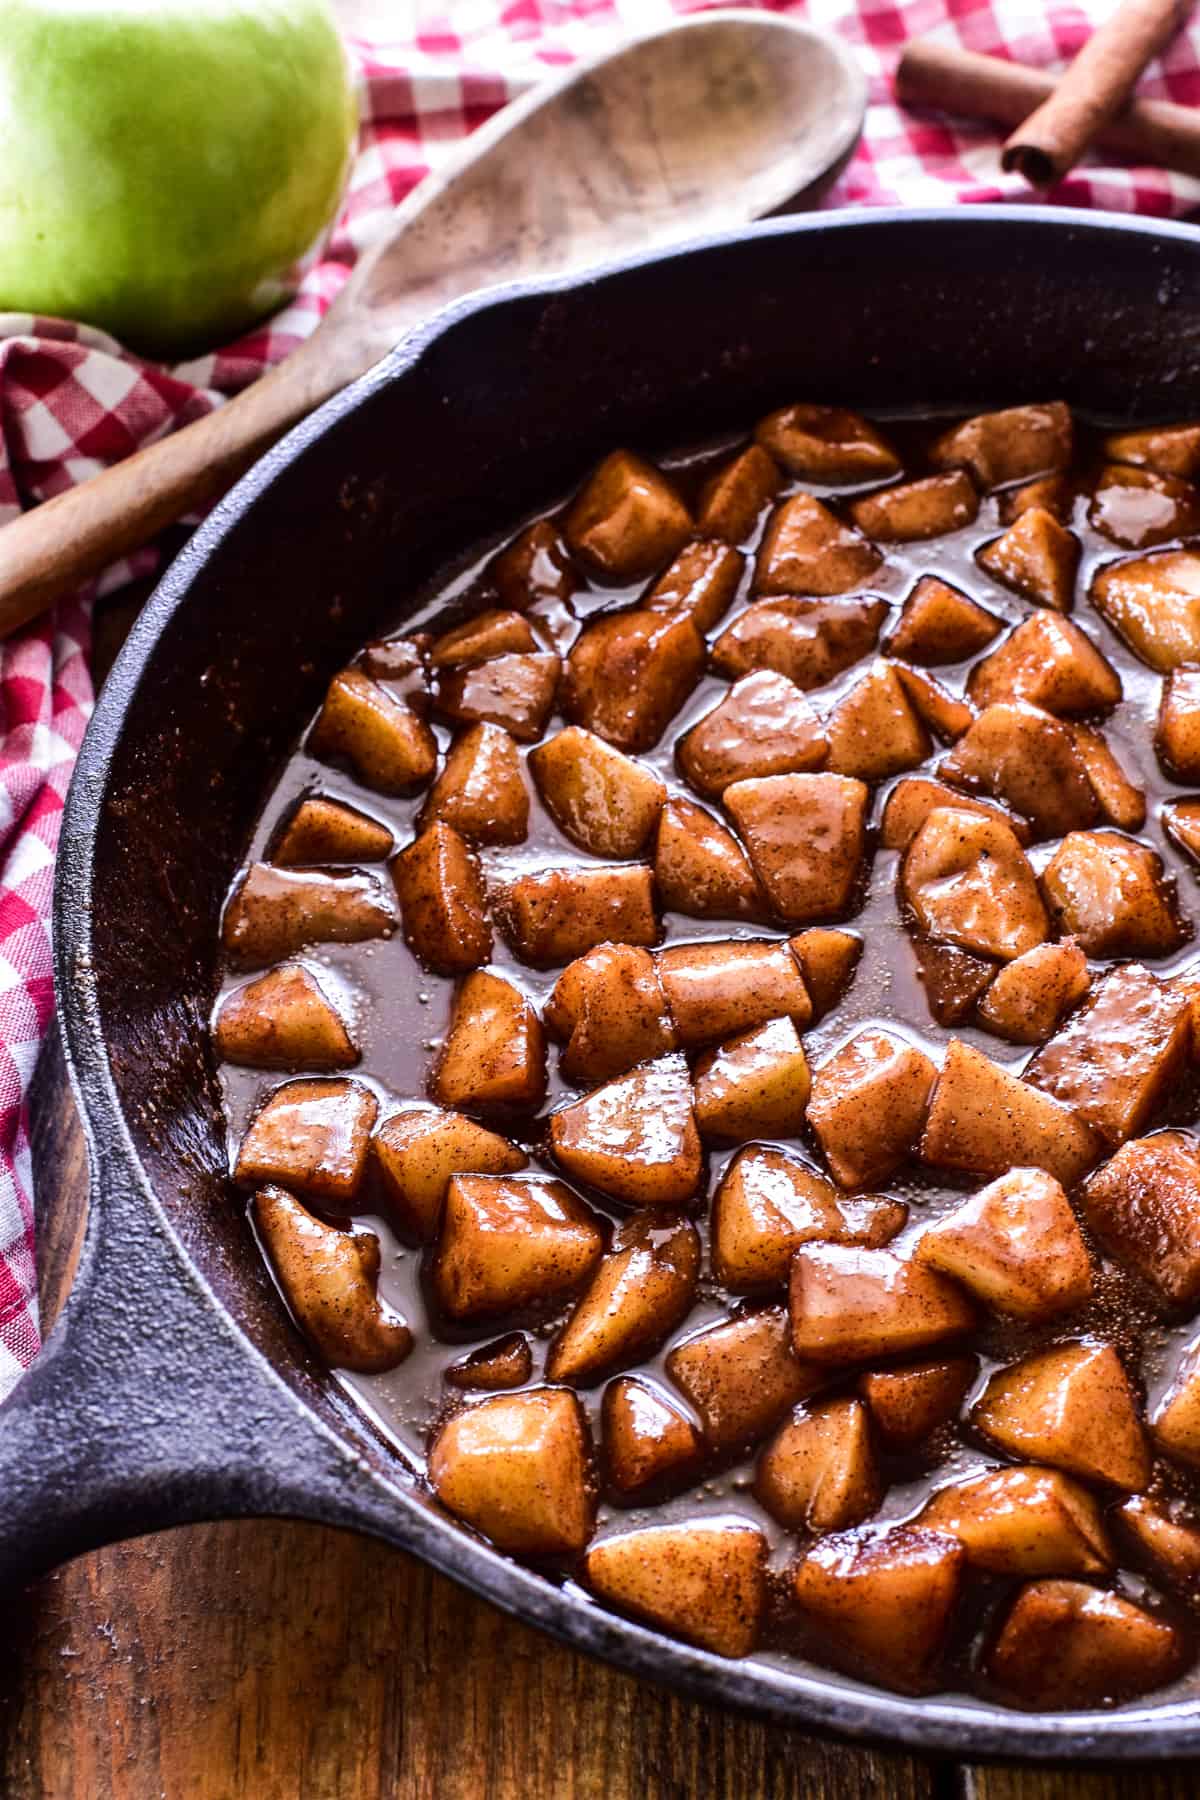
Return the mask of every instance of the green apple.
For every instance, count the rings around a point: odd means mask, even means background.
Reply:
[[[222,341],[278,305],[294,287],[302,261],[319,240],[334,210],[346,177],[357,117],[346,59],[326,0],[0,0],[0,308],[76,318],[105,328],[135,348],[155,356],[191,352]]]

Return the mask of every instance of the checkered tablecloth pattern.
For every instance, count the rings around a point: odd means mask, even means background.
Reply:
[[[103,334],[80,324],[0,313],[0,522],[219,405],[309,333],[388,211],[474,127],[549,71],[697,5],[679,0],[463,0],[444,24],[427,24],[412,42],[350,40],[363,98],[361,142],[346,200],[326,255],[288,309],[232,346],[170,370],[140,362]],[[65,791],[92,700],[87,663],[90,590],[0,649],[0,1394],[38,1349],[34,1257],[34,1199],[24,1110],[29,1078],[52,1011],[49,918],[55,844]],[[984,125],[902,115],[891,97],[891,75],[903,41],[930,32],[972,49],[1054,69],[1068,61],[1113,0],[1034,5],[1024,0],[812,0],[774,6],[839,34],[860,56],[871,82],[864,142],[828,200],[828,205],[926,204],[1023,198],[1023,183],[998,169],[999,134]],[[1088,162],[1049,197],[1064,203],[1181,218],[1200,208],[1200,182],[1156,171]],[[1200,28],[1192,28],[1147,75],[1142,92],[1189,104],[1200,102]],[[154,570],[152,550],[107,572],[101,591]]]

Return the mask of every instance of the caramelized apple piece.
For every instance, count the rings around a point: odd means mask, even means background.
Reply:
[[[698,1428],[657,1388],[634,1377],[622,1376],[611,1382],[605,1390],[601,1410],[604,1458],[609,1483],[623,1499],[670,1485],[682,1485],[699,1471],[705,1450]]]
[[[1013,1043],[1036,1044],[1044,1042],[1059,1022],[1087,992],[1091,981],[1085,955],[1073,940],[1036,946],[999,971],[979,1005],[979,1021],[999,1036]]]
[[[379,1106],[374,1093],[357,1081],[341,1078],[290,1081],[273,1090],[253,1117],[237,1153],[233,1174],[235,1181],[250,1188],[272,1183],[345,1212],[350,1211],[363,1175],[371,1132]]]
[[[923,666],[963,661],[984,648],[1003,627],[997,617],[941,578],[926,574],[918,580],[904,604],[898,623],[888,643],[889,654]]]
[[[1136,963],[1112,969],[1100,979],[1087,1002],[1042,1049],[1026,1070],[1025,1078],[1068,1105],[1112,1145],[1139,1133],[1160,1106],[1187,1061],[1190,1047],[1190,1009],[1187,995]]]
[[[401,909],[405,939],[421,963],[440,973],[461,973],[488,961],[492,950],[492,933],[479,869],[465,840],[451,827],[439,821],[429,826],[395,859],[391,869]]]
[[[372,1156],[391,1209],[406,1230],[423,1242],[436,1237],[450,1177],[460,1174],[499,1175],[515,1173],[527,1166],[527,1156],[511,1142],[459,1113],[417,1106],[390,1115],[380,1123],[371,1142]]]
[[[1200,666],[1183,665],[1172,669],[1164,680],[1155,740],[1158,755],[1167,771],[1180,781],[1193,782],[1200,780]]]
[[[878,568],[883,558],[877,548],[812,495],[799,493],[779,503],[770,515],[756,559],[754,592],[770,596],[803,594],[819,596],[841,595],[865,583]]]
[[[911,1252],[916,1260],[955,1279],[994,1311],[1026,1321],[1042,1322],[1083,1304],[1093,1291],[1090,1258],[1065,1192],[1057,1180],[1037,1168],[1013,1169],[924,1229]]]
[[[970,470],[983,488],[990,489],[1066,468],[1071,461],[1073,446],[1072,418],[1069,409],[1059,401],[1047,404],[1025,405],[974,416],[942,432],[930,450],[930,459],[936,467],[964,466]]]
[[[790,922],[801,923],[836,917],[848,908],[861,873],[866,848],[865,823],[869,789],[860,781],[833,773],[781,775],[737,782],[725,791],[724,802],[747,848],[753,868],[776,913]]]
[[[1091,583],[1091,602],[1141,661],[1164,673],[1181,664],[1200,661],[1200,554],[1186,549],[1155,552],[1140,558],[1108,564],[1098,570]]]
[[[1200,426],[1192,423],[1180,423],[1110,434],[1103,441],[1104,455],[1122,463],[1150,468],[1163,474],[1179,476],[1191,480],[1200,472]]]
[[[1145,792],[1131,781],[1113,753],[1103,733],[1077,723],[1074,728],[1075,744],[1087,771],[1103,819],[1125,831],[1139,831],[1145,823],[1146,811]]]
[[[1039,837],[1055,837],[1095,822],[1098,810],[1096,797],[1072,729],[1049,713],[1023,702],[1001,702],[986,707],[940,765],[939,774],[953,785],[990,794],[1029,819]]]
[[[900,896],[922,931],[932,938],[953,944],[980,956],[1010,961],[1042,943],[1048,934],[1048,920],[1035,875],[1015,835],[1005,823],[959,809],[937,808],[928,815],[906,851],[900,874]]]
[[[652,749],[697,684],[704,666],[704,643],[694,623],[687,615],[638,609],[626,612],[599,615],[589,620],[568,654],[562,693],[562,709],[568,718],[629,753]]]
[[[1151,1423],[1157,1444],[1170,1456],[1193,1468],[1200,1467],[1200,1364],[1194,1343],[1178,1372],[1174,1383],[1154,1413]]]
[[[692,787],[703,796],[718,798],[731,783],[745,778],[799,772],[822,767],[829,753],[829,742],[820,721],[800,689],[785,677],[764,669],[738,680],[724,698],[679,740],[676,753],[679,768]]]
[[[376,875],[363,871],[290,870],[259,863],[252,864],[226,905],[222,926],[222,946],[234,968],[251,968],[278,961],[315,942],[357,942],[390,936],[398,921],[394,898]]]
[[[1169,1681],[1181,1665],[1185,1651],[1174,1626],[1123,1597],[1081,1582],[1048,1579],[1028,1583],[1019,1593],[987,1658],[988,1673],[1001,1689],[1039,1708],[1092,1708],[1131,1698]]]
[[[962,1545],[952,1537],[902,1524],[880,1534],[870,1529],[835,1534],[818,1541],[796,1566],[792,1578],[793,1599],[804,1622],[811,1628],[823,1657],[828,1656],[854,1672],[907,1692],[918,1692],[933,1685],[939,1660],[957,1608],[965,1561]]]
[[[854,933],[827,927],[813,927],[791,938],[790,947],[799,965],[812,1002],[814,1020],[821,1018],[838,1004],[850,985],[863,950],[863,940]]]
[[[919,1152],[922,1160],[932,1165],[990,1177],[1006,1174],[1012,1167],[1041,1167],[1069,1189],[1101,1157],[1102,1143],[1089,1126],[1065,1106],[993,1063],[985,1054],[960,1040],[952,1040],[932,1095]]]
[[[520,876],[509,883],[499,897],[498,918],[506,939],[521,960],[535,967],[551,967],[568,963],[605,941],[645,946],[656,944],[659,934],[650,869],[642,864],[551,869]]]
[[[811,1394],[826,1378],[825,1370],[800,1363],[793,1350],[786,1312],[782,1307],[744,1314],[705,1330],[675,1346],[666,1358],[666,1372],[698,1414],[706,1442],[715,1452],[726,1453],[757,1443],[797,1402]]]
[[[1071,610],[1080,553],[1079,541],[1046,509],[1034,506],[1023,511],[1007,531],[977,552],[977,562],[992,578],[1026,598],[1064,613]]]
[[[487,569],[488,577],[503,606],[520,611],[541,605],[568,606],[577,586],[568,551],[552,522],[543,519],[531,524],[495,557]]]
[[[893,666],[902,688],[917,716],[933,735],[944,743],[953,744],[966,732],[975,717],[974,709],[968,702],[957,697],[925,671],[896,662]]]
[[[549,1141],[556,1160],[568,1174],[620,1200],[637,1205],[679,1206],[694,1197],[704,1164],[693,1109],[693,1096],[686,1063],[680,1055],[667,1055],[609,1083],[556,1111],[549,1120]]]
[[[574,500],[564,520],[563,533],[570,550],[600,576],[614,582],[627,582],[652,574],[669,562],[690,535],[693,526],[688,512],[671,482],[653,465],[633,453],[621,450],[606,456]]]
[[[1162,824],[1168,836],[1193,860],[1200,861],[1200,801],[1185,800],[1164,805],[1161,810]]]
[[[708,537],[720,539],[730,544],[741,544],[752,532],[763,512],[779,490],[781,479],[776,462],[759,443],[750,445],[707,478],[701,487],[696,510],[696,528]]]
[[[293,1196],[276,1186],[266,1186],[254,1196],[253,1213],[256,1230],[298,1324],[329,1366],[365,1373],[382,1373],[397,1366],[412,1349],[412,1333],[402,1318],[378,1298],[377,1287],[380,1263],[379,1239],[372,1233],[341,1231],[312,1216]]]
[[[860,1400],[839,1398],[813,1407],[798,1406],[792,1418],[783,1425],[759,1457],[754,1490],[761,1504],[787,1530],[822,1535],[852,1527],[876,1510],[883,1493],[871,1446],[868,1415]]]
[[[370,678],[364,671],[350,668],[334,676],[308,744],[312,754],[320,758],[345,758],[362,784],[385,793],[404,794],[428,779],[436,767],[437,743],[429,727],[412,708]]]
[[[523,842],[528,833],[529,797],[522,774],[516,742],[501,726],[486,722],[473,725],[458,735],[447,753],[445,764],[432,787],[420,817],[423,827],[439,821],[473,842],[491,845],[509,845]]]
[[[677,798],[668,800],[659,817],[654,868],[656,885],[662,909],[692,917],[725,919],[762,919],[767,903],[741,845],[719,820],[691,801]]]
[[[893,665],[879,660],[855,684],[832,711],[827,721],[830,768],[837,774],[874,782],[919,765],[930,754],[931,740]]]
[[[361,1057],[337,1008],[322,990],[314,974],[302,965],[287,963],[229,993],[221,1003],[214,1025],[214,1038],[219,1058],[250,1068],[336,1070],[353,1066]]]
[[[1025,482],[1018,486],[1008,489],[999,496],[999,517],[1002,525],[1011,525],[1024,512],[1036,507],[1045,510],[1062,523],[1071,523],[1078,491],[1078,482],[1068,471],[1060,471]]]
[[[1069,832],[1042,874],[1042,888],[1060,933],[1074,937],[1089,955],[1097,957],[1165,956],[1181,946],[1188,934],[1177,915],[1174,886],[1164,875],[1162,858],[1147,846],[1109,830]]]
[[[453,720],[468,723],[490,723],[500,726],[521,742],[532,743],[541,736],[554,705],[562,667],[561,659],[555,652],[504,654],[468,668],[452,670],[442,676],[438,686],[438,705],[441,712]]]
[[[428,660],[432,669],[469,668],[501,656],[537,652],[538,644],[528,623],[519,611],[490,609],[479,613],[440,635],[430,647]]]
[[[776,1018],[790,1017],[798,1028],[808,1024],[812,1015],[811,1003],[797,960],[786,943],[745,941],[710,941],[692,945],[671,945],[658,955],[658,969],[664,995],[681,1047],[691,1049],[754,1027]]]
[[[793,1136],[801,1134],[810,1087],[808,1064],[792,1019],[778,1018],[724,1044],[701,1057],[694,1070],[696,1122],[702,1137],[720,1142],[744,1142],[752,1138]]]
[[[725,542],[697,541],[686,546],[647,594],[642,604],[647,610],[689,617],[701,633],[711,630],[727,610],[737,591],[744,568],[744,559]]]
[[[776,1149],[757,1146],[742,1150],[725,1171],[714,1197],[712,1219],[712,1256],[714,1271],[722,1284],[736,1293],[784,1283],[794,1249],[813,1240],[881,1247],[902,1230],[909,1209],[901,1202],[883,1198],[846,1199],[828,1179]]]
[[[906,542],[925,540],[961,529],[973,522],[979,510],[979,498],[971,478],[961,470],[952,470],[894,485],[851,501],[847,509],[853,522],[866,536],[886,541]]]
[[[313,865],[383,861],[391,852],[394,841],[390,828],[346,803],[318,793],[302,799],[293,810],[271,850],[270,861],[279,866]]]
[[[527,998],[507,980],[485,969],[467,976],[456,995],[449,1031],[429,1083],[432,1097],[446,1107],[537,1109],[545,1097],[545,1043],[541,1023]]]
[[[1024,701],[1057,716],[1111,709],[1123,696],[1120,676],[1080,627],[1068,619],[1046,611],[1035,613],[1020,622],[1003,642],[972,669],[966,688],[971,699],[980,709],[1004,701]]]
[[[590,1434],[579,1400],[568,1390],[544,1388],[491,1397],[449,1418],[430,1447],[428,1466],[430,1486],[445,1507],[506,1552],[527,1555],[573,1555],[585,1549],[594,1528],[595,1505],[590,1468]]]
[[[1112,1159],[1089,1178],[1084,1190],[1084,1207],[1088,1223],[1119,1262],[1132,1269],[1173,1305],[1192,1305],[1200,1296],[1200,1145],[1187,1133],[1170,1129],[1123,1145]]]
[[[957,1417],[963,1398],[976,1376],[978,1364],[972,1355],[917,1362],[901,1367],[867,1372],[860,1376],[857,1385],[870,1410],[876,1433],[883,1446],[894,1452],[906,1452],[917,1448],[940,1426]]]
[[[1060,1345],[1028,1357],[994,1374],[971,1413],[972,1424],[986,1437],[1015,1458],[1044,1462],[1088,1480],[1097,1480],[1131,1492],[1145,1489],[1152,1473],[1150,1455],[1135,1396],[1116,1350],[1110,1345],[1085,1339]]]
[[[1192,484],[1177,477],[1118,463],[1105,466],[1097,477],[1087,516],[1093,528],[1124,548],[1143,549],[1194,533],[1200,525],[1200,494]]]
[[[712,667],[730,680],[761,669],[774,670],[807,691],[826,685],[847,668],[871,652],[888,609],[884,601],[876,599],[844,600],[786,597],[756,602],[740,614],[717,638],[711,652]]]
[[[666,788],[655,775],[591,732],[572,725],[531,750],[528,760],[544,804],[561,830],[572,841],[596,856],[623,859],[637,857],[653,831],[666,797]]]
[[[969,1564],[996,1574],[1019,1576],[1060,1575],[1104,1575],[1111,1571],[1115,1562],[1098,1505],[1085,1488],[1058,1471],[1030,1466],[994,1470],[939,1489],[917,1517],[920,1526],[956,1537],[965,1547]]]
[[[597,1594],[626,1611],[718,1655],[735,1658],[747,1655],[757,1642],[766,1602],[767,1541],[758,1529],[735,1521],[698,1518],[680,1522],[646,1527],[601,1539],[587,1554],[585,1568],[588,1583]]]
[[[880,1357],[908,1355],[962,1334],[975,1324],[974,1310],[957,1285],[936,1272],[887,1251],[818,1243],[799,1246],[793,1257],[790,1274],[789,1305],[793,1345],[799,1357],[821,1365],[860,1362]]]
[[[546,1376],[552,1381],[589,1383],[614,1366],[629,1362],[654,1351],[686,1315],[694,1298],[700,1262],[700,1242],[694,1226],[682,1218],[666,1216],[655,1209],[634,1215],[617,1230],[611,1252],[601,1261],[590,1283],[549,1353]]]
[[[474,1319],[529,1307],[546,1308],[581,1289],[600,1259],[604,1241],[599,1222],[589,1207],[562,1182],[539,1177],[455,1175],[448,1181],[442,1222],[432,1269],[432,1285],[440,1308],[452,1320]]]
[[[757,426],[755,437],[792,476],[833,484],[862,482],[874,478],[882,479],[900,472],[900,460],[882,435],[861,416],[844,408],[798,403],[769,413]]]
[[[1029,843],[1032,834],[1028,825],[1020,816],[998,803],[963,794],[941,782],[925,776],[909,776],[898,782],[888,795],[881,823],[881,843],[887,849],[906,849],[932,811],[939,807],[949,807],[999,821],[1007,826],[1022,845]]]
[[[1136,1495],[1117,1509],[1115,1519],[1142,1562],[1148,1562],[1153,1573],[1193,1601],[1200,1589],[1200,1524],[1178,1504],[1150,1500],[1145,1495]]]
[[[356,660],[368,676],[386,684],[393,696],[402,699],[420,713],[425,713],[429,702],[427,657],[432,638],[429,633],[419,633],[368,642]]]
[[[972,1014],[978,1001],[992,981],[997,964],[955,947],[918,938],[913,943],[918,979],[924,989],[931,1015],[939,1025],[954,1026]]]
[[[860,1031],[815,1072],[807,1116],[836,1181],[844,1188],[867,1187],[883,1181],[910,1156],[921,1131],[929,1096],[938,1074],[934,1063],[916,1047],[880,1029]]]
[[[560,1065],[571,1081],[598,1082],[676,1048],[676,1034],[669,1015],[654,961],[643,948],[603,943],[572,963],[560,978],[545,1007],[545,1021],[558,1038],[567,1040]]]
[[[513,1332],[472,1352],[445,1370],[445,1379],[449,1385],[465,1391],[498,1391],[525,1386],[532,1374],[532,1354],[528,1338],[521,1332]]]

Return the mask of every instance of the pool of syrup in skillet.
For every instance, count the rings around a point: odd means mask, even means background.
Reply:
[[[403,1240],[388,1215],[356,1210],[355,1221],[376,1233],[383,1253],[379,1292],[413,1329],[412,1354],[383,1375],[336,1374],[412,1468],[423,1471],[431,1433],[464,1396],[445,1383],[446,1367],[517,1326],[525,1331],[534,1357],[528,1386],[541,1383],[547,1350],[575,1303],[575,1295],[554,1314],[452,1326],[432,1307],[423,1248]],[[428,1078],[447,1031],[457,982],[421,967],[398,930],[390,939],[309,945],[301,955],[352,1020],[361,1060],[351,1073],[379,1097],[381,1118],[427,1093]],[[832,921],[862,936],[863,950],[854,978],[834,1009],[801,1034],[812,1070],[864,1027],[880,1026],[924,1049],[939,1064],[952,1037],[1019,1073],[1033,1052],[967,1022],[944,1027],[933,1020],[896,893],[901,852],[882,848],[873,834],[865,888],[851,915]],[[1074,1310],[1035,1326],[987,1313],[969,1341],[980,1371],[961,1408],[963,1419],[994,1369],[1040,1347],[1087,1335],[1116,1345],[1152,1412],[1197,1334],[1197,1325],[1103,1251],[1084,1226],[1096,1273],[1091,1298]],[[1093,530],[1083,494],[1068,521],[1082,548],[1073,615],[1120,674],[1124,698],[1104,719],[1105,736],[1128,776],[1147,795],[1146,823],[1134,836],[1162,855],[1184,919],[1200,925],[1196,866],[1162,830],[1160,806],[1190,791],[1163,774],[1153,743],[1163,677],[1138,660],[1086,599],[1095,567],[1134,553]],[[693,1484],[655,1504],[621,1505],[611,1491],[601,1492],[596,1534],[614,1527],[704,1517],[749,1519],[771,1545],[772,1598],[756,1657],[813,1659],[814,1641],[797,1630],[788,1607],[786,1572],[797,1555],[797,1537],[780,1526],[752,1492],[759,1445],[733,1463],[714,1458]],[[973,597],[1009,626],[1031,616],[1031,603],[983,575],[974,553],[1002,530],[999,495],[991,493],[969,526],[929,540],[886,544],[883,564],[855,591],[880,596],[892,607],[879,635],[884,652],[901,604],[919,577],[932,572]],[[933,1491],[1004,1460],[968,1425],[950,1422],[909,1453],[881,1455],[884,1496],[868,1525],[912,1519]],[[314,792],[343,799],[389,825],[400,848],[414,838],[426,791],[399,799],[365,789],[347,771],[298,749],[266,804],[246,860],[266,859],[271,838],[297,799]],[[578,1393],[599,1442],[601,1396],[612,1374],[643,1374],[688,1410],[662,1368],[673,1344],[756,1303],[724,1290],[710,1271],[707,1200],[688,1209],[706,1247],[695,1303],[664,1345],[634,1368],[621,1364]],[[1017,1585],[1011,1577],[976,1576],[954,1626],[936,1686],[1004,1698],[979,1670],[979,1648]],[[395,634],[442,630],[495,601],[482,577],[496,543],[430,590],[402,599]],[[478,851],[486,881],[594,861],[559,831],[529,779],[529,832],[523,843]],[[908,1223],[888,1248],[903,1257],[922,1230],[981,1186],[980,1179],[950,1177],[912,1161],[882,1188],[910,1205]],[[673,793],[693,798],[676,765],[676,741],[728,691],[728,681],[706,672],[655,749],[638,757]],[[563,655],[590,614],[632,604],[647,583],[616,589],[580,574],[572,612],[544,613],[538,628]],[[257,1108],[287,1075],[222,1064],[231,1158]],[[583,1090],[564,1082],[551,1046],[546,1102],[536,1115],[498,1126],[529,1151],[531,1171],[560,1175],[544,1146],[547,1114]],[[789,937],[783,926],[662,914],[662,944]],[[1130,1560],[1105,1586],[1168,1618],[1190,1640],[1189,1607]],[[497,931],[491,966],[515,983],[539,1011],[563,970],[529,968]],[[690,503],[705,477],[742,439],[656,458]],[[946,420],[905,419],[885,425],[910,477],[926,472],[925,445]],[[1200,1479],[1160,1459],[1151,1491],[1200,1503]],[[823,717],[861,677],[877,650],[808,696]],[[879,481],[831,486],[786,478],[781,493],[808,492],[839,506]],[[1151,1125],[1195,1122],[1198,1104],[1189,1080]],[[746,606],[762,518],[740,548],[748,553],[739,594],[710,639]],[[1147,961],[1160,976],[1200,964],[1200,944],[1191,940],[1171,956]],[[707,1196],[743,1146],[707,1147]],[[977,656],[929,671],[958,694]],[[1097,434],[1079,425],[1076,466],[1084,470],[1099,461]],[[873,786],[869,817],[876,826],[896,777]],[[1158,1691],[1164,1700],[1194,1691],[1194,1669]],[[811,1138],[781,1143],[819,1168],[822,1162]],[[588,1203],[618,1221],[629,1209],[591,1192]],[[569,1559],[546,1568],[552,1580],[581,1579]],[[1029,857],[1040,874],[1056,846],[1038,842]],[[442,749],[453,730],[435,711],[428,716]],[[853,1391],[856,1369],[832,1383],[832,1392]],[[247,979],[240,969],[226,979],[222,997]],[[547,737],[565,723],[555,712]]]

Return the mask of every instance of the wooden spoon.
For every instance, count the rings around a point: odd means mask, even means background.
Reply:
[[[421,182],[362,256],[333,306],[308,340],[256,383],[212,413],[0,528],[0,633],[5,635],[193,509],[209,505],[287,429],[386,354],[411,327],[454,298],[481,287],[581,269],[627,253],[736,226],[799,198],[812,200],[844,165],[860,134],[867,97],[863,73],[837,41],[785,17],[741,10],[686,16],[542,84],[473,133],[447,167]]]

